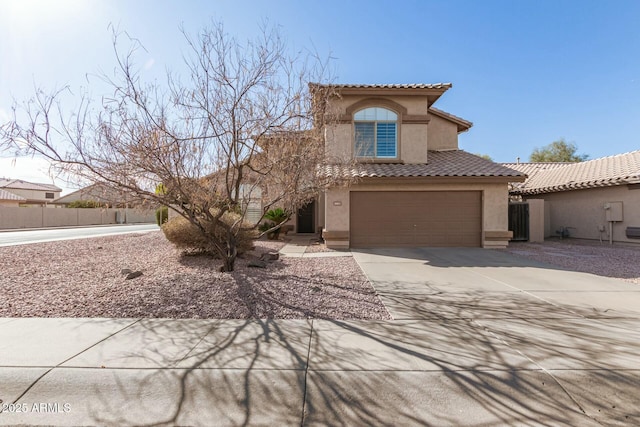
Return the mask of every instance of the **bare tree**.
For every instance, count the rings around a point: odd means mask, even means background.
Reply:
[[[340,160],[325,158],[323,130],[325,121],[330,119],[328,99],[333,95],[327,86],[308,83],[326,81],[326,64],[312,56],[290,56],[277,30],[264,27],[258,39],[242,43],[225,33],[222,25],[214,23],[193,38],[183,31],[188,49],[185,59],[188,74],[184,79],[167,72],[167,84],[145,83],[134,64],[137,42],[123,55],[119,49],[119,36],[114,33],[114,45],[118,66],[113,76],[102,76],[114,91],[96,106],[83,96],[75,113],[67,115],[62,111],[62,99],[71,93],[65,90],[49,93],[37,91],[35,97],[14,109],[13,120],[1,129],[0,136],[27,154],[43,156],[52,161],[57,171],[89,183],[99,182],[113,186],[139,198],[172,208],[200,230],[210,243],[210,250],[222,259],[225,271],[232,271],[237,254],[236,239],[239,233],[258,226],[246,223],[246,196],[259,188],[264,210],[280,205],[291,210],[314,197],[325,187],[337,184],[335,178],[323,173],[323,165]],[[222,221],[230,211],[240,215],[235,222]],[[226,239],[215,238],[222,228]],[[160,182],[164,191],[155,191]]]

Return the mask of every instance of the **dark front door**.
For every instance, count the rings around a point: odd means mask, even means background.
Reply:
[[[298,209],[297,220],[297,233],[314,233],[315,231],[314,217],[315,211],[315,201],[311,201],[302,207]]]

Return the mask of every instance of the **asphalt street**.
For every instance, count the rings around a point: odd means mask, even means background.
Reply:
[[[160,228],[155,224],[128,224],[126,225],[112,225],[88,227],[40,229],[28,230],[4,231],[0,232],[0,247],[65,240],[89,238],[122,234],[146,232],[158,230]]]

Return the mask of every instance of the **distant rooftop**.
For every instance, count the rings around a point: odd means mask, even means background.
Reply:
[[[63,190],[56,186],[51,184],[35,183],[22,180],[14,179],[10,179],[0,178],[0,188],[11,189],[33,190],[40,191],[47,191],[60,192]]]
[[[507,163],[502,165],[525,172],[529,178],[523,183],[515,187],[512,192],[517,194],[530,195],[582,189],[640,183],[640,150],[601,158],[577,163],[533,163],[517,164]]]
[[[26,201],[27,199],[21,196],[17,195],[14,194],[8,191],[1,189],[0,190],[0,200],[6,200],[22,202]]]

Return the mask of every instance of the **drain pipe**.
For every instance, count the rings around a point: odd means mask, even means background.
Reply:
[[[613,226],[613,221],[609,221],[609,242],[611,246],[613,243],[613,238],[612,234]]]

